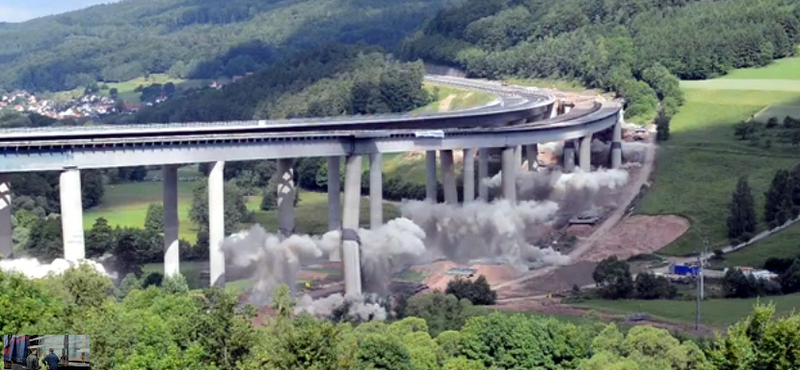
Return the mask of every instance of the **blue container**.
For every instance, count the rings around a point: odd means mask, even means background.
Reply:
[[[673,265],[673,273],[677,275],[697,275],[698,273],[698,267],[694,266],[679,265],[675,264],[677,265]]]

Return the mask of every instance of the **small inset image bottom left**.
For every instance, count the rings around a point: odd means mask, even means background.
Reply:
[[[15,334],[13,335],[3,335],[3,369],[14,370],[55,370],[90,369],[90,335],[21,335]]]

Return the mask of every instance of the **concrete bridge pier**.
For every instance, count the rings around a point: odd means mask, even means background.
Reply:
[[[10,258],[13,254],[12,223],[11,214],[11,199],[10,174],[0,174],[0,257],[5,258]]]
[[[501,176],[502,184],[503,197],[513,204],[516,204],[516,174],[520,166],[516,154],[517,151],[515,147],[507,147],[503,149],[502,154]]]
[[[479,200],[486,202],[488,202],[488,186],[484,182],[488,177],[488,165],[489,157],[488,148],[479,148],[478,151],[479,160],[478,169],[478,180]]]
[[[557,117],[558,113],[558,109],[560,104],[560,101],[556,100],[551,107],[549,111],[549,118],[552,118],[550,119]]]
[[[517,172],[521,169],[523,162],[522,150],[523,146],[515,146],[514,149],[515,162],[516,166]]]
[[[76,261],[85,258],[85,252],[82,205],[82,196],[81,187],[80,170],[75,167],[68,167],[61,173],[59,181],[62,230],[64,253],[64,258],[69,261]]]
[[[622,163],[622,150],[621,146],[622,138],[622,132],[623,112],[621,109],[620,111],[618,120],[613,127],[612,141],[611,146],[611,168],[616,169],[620,168]]]
[[[592,134],[588,134],[581,139],[579,158],[580,167],[582,171],[587,172],[591,171],[591,148]]]
[[[295,162],[294,158],[283,158],[277,160],[277,173],[278,177],[277,192],[278,224],[280,234],[286,237],[290,236],[294,232],[295,224],[295,215],[294,204],[295,194],[294,171],[293,167]]]
[[[564,144],[563,151],[563,155],[564,171],[568,173],[573,171],[575,166],[575,146],[573,140],[566,140]]]
[[[473,148],[463,149],[463,203],[474,201],[475,191],[474,156],[475,152]]]
[[[346,158],[344,203],[342,223],[341,242],[346,297],[357,297],[361,296],[360,246],[360,240],[357,233],[359,225],[361,174],[362,157],[358,155],[351,155]]]
[[[436,150],[430,150],[426,152],[426,201],[433,203],[437,203],[437,189]]]
[[[375,229],[382,225],[383,221],[382,218],[383,214],[382,207],[382,153],[371,153],[369,157],[370,159],[369,183],[370,215],[370,229]]]
[[[224,178],[223,174],[225,161],[212,162],[208,178],[208,197],[209,201],[208,205],[209,219],[209,264],[210,286],[224,287],[226,282],[225,273],[225,257],[222,248],[222,244],[225,235],[224,224]]]
[[[453,150],[440,150],[441,166],[441,175],[443,183],[444,196],[446,204],[457,204],[458,200],[454,164]]]
[[[164,276],[174,276],[180,273],[179,266],[179,228],[178,205],[178,186],[177,165],[166,165],[162,167],[163,179],[164,235]]]
[[[539,164],[538,163],[538,144],[526,145],[525,153],[526,151],[527,169],[529,171],[533,171],[538,168]]]
[[[328,194],[328,217],[329,231],[340,230],[341,226],[341,211],[342,213],[340,197],[341,188],[340,179],[340,156],[332,156],[327,158],[328,172],[327,188]],[[340,248],[338,248],[329,254],[329,261],[341,261],[341,252]]]

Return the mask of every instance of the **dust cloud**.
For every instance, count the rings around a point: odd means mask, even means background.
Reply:
[[[0,270],[7,272],[17,272],[22,274],[29,278],[36,279],[40,279],[50,275],[60,275],[70,268],[79,266],[81,264],[87,264],[99,273],[112,279],[116,278],[116,274],[108,273],[104,267],[99,263],[93,260],[83,259],[78,262],[74,262],[59,258],[55,259],[51,264],[41,263],[38,259],[32,258],[18,258],[16,259],[10,259],[0,260]]]
[[[443,257],[458,263],[504,263],[523,271],[548,265],[569,264],[569,258],[550,248],[537,248],[537,234],[578,213],[593,209],[606,192],[624,186],[629,178],[625,170],[600,170],[586,173],[578,171],[567,174],[556,171],[549,174],[534,172],[520,172],[517,183],[519,203],[515,204],[501,198],[489,203],[477,201],[459,205],[435,204],[419,201],[405,201],[400,204],[401,217],[392,220],[374,230],[359,229],[362,288],[366,295],[349,301],[339,293],[315,300],[306,295],[299,297],[296,312],[303,312],[322,317],[329,317],[338,310],[346,309],[346,315],[363,320],[386,318],[385,308],[368,298],[373,294],[384,297],[388,290],[388,285],[395,274],[414,264],[427,263]],[[252,303],[263,305],[269,303],[274,287],[286,283],[295,294],[298,271],[302,266],[320,262],[340,246],[340,231],[332,231],[320,236],[295,235],[285,238],[268,232],[258,225],[229,237],[222,243],[227,263],[248,272],[255,281],[250,297]],[[500,174],[487,181],[494,187],[499,187]]]

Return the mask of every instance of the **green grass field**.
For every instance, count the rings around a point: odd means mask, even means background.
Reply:
[[[431,93],[438,89],[438,100],[423,107],[418,108],[412,112],[419,113],[434,113],[438,112],[470,108],[488,104],[497,98],[494,95],[480,91],[466,89],[462,89],[450,86],[423,82],[423,88]]]
[[[755,117],[754,120],[762,123],[766,123],[772,118],[776,118],[781,125],[786,117],[791,117],[796,119],[800,119],[800,105],[777,105],[775,106],[771,106],[764,110],[759,112]]]
[[[162,203],[163,189],[162,182],[140,182],[108,186],[101,206],[84,212],[84,228],[89,229],[98,217],[105,217],[112,226],[143,227],[147,209],[150,203]],[[314,234],[320,234],[326,232],[328,227],[327,216],[327,194],[301,191],[299,204],[295,211],[297,233]],[[196,240],[197,229],[189,219],[189,212],[194,182],[179,182],[179,197],[180,237],[192,242]],[[277,211],[259,211],[261,197],[249,197],[247,207],[254,212],[254,220],[269,230],[277,230]],[[362,197],[360,220],[362,226],[369,226],[369,208],[368,197]],[[395,205],[384,201],[384,220],[395,218],[399,215],[399,211]]]
[[[769,257],[781,257],[788,258],[800,255],[800,224],[794,224],[780,232],[740,250],[724,256],[724,260],[715,262],[715,266],[723,267],[742,266],[761,267]]]
[[[149,78],[139,77],[135,79],[123,82],[115,83],[105,83],[108,87],[108,89],[100,90],[97,94],[105,96],[109,96],[110,89],[117,88],[119,95],[123,100],[131,102],[138,102],[140,94],[134,91],[138,86],[147,86],[157,83],[162,85],[171,82],[179,89],[185,89],[203,86],[207,82],[204,80],[185,80],[172,78],[165,74],[151,74]],[[82,96],[86,87],[79,87],[72,90],[59,92],[51,95],[51,98],[58,101],[74,99]],[[105,84],[99,81],[98,85]]]
[[[776,315],[784,315],[792,313],[796,306],[800,306],[800,294],[790,294],[792,295],[765,297],[758,299],[717,299],[707,300],[701,303],[701,324],[720,329],[724,329],[751,314],[754,306],[757,302],[767,303],[771,302],[776,305]],[[686,323],[694,323],[696,302],[692,301],[658,300],[589,300],[573,305],[579,307],[607,310],[616,313],[626,314],[644,312],[656,317],[667,320]]]
[[[692,223],[689,232],[664,249],[662,253],[673,255],[683,255],[691,253],[702,247],[703,232],[707,232],[710,244],[715,248],[727,244],[727,231],[726,222],[731,193],[739,176],[746,175],[752,188],[761,229],[765,228],[763,218],[764,193],[767,189],[776,170],[792,168],[800,158],[797,147],[775,140],[769,148],[764,145],[753,146],[749,141],[738,140],[734,135],[736,125],[770,105],[797,105],[800,100],[800,92],[772,91],[765,90],[767,84],[751,90],[694,88],[692,83],[681,83],[686,96],[686,103],[670,123],[671,139],[660,145],[654,183],[642,199],[638,212],[645,214],[676,214],[686,216]],[[761,74],[794,76],[792,69],[798,61],[778,61],[769,67],[751,71],[750,75]],[[703,83],[715,83],[722,80],[703,81]]]

